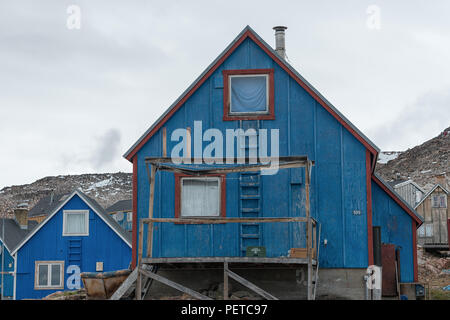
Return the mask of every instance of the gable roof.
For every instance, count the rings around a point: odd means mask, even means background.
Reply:
[[[105,211],[109,214],[116,212],[123,212],[132,211],[132,199],[128,199],[124,200],[120,200],[115,203],[106,209]]]
[[[396,185],[400,185],[400,184],[408,181],[410,180],[402,179],[396,179],[398,180],[388,181],[388,182],[391,187],[395,187]]]
[[[388,182],[390,186],[394,188],[398,188],[408,184],[412,184],[415,187],[420,191],[425,194],[425,191],[416,183],[412,180],[411,179],[407,180],[403,179],[399,179],[401,180],[396,180],[389,182]]]
[[[123,156],[130,161],[138,151],[187,100],[209,77],[231,54],[245,39],[250,38],[301,86],[321,105],[347,129],[351,133],[376,157],[381,150],[372,142],[327,100],[308,82],[287,62],[278,56],[271,46],[266,43],[250,26],[246,26],[232,42],[227,47],[208,67],[156,121],[133,145]]]
[[[33,221],[34,222],[29,223],[27,229],[22,229],[15,219],[7,218],[2,218],[0,221],[0,240],[2,241],[9,252],[35,227],[37,223]],[[3,237],[3,224],[4,226],[4,240]]]
[[[398,205],[403,209],[404,209],[407,214],[411,216],[411,218],[417,222],[417,227],[419,227],[422,223],[424,221],[423,217],[416,212],[415,209],[410,206],[395,190],[376,173],[373,173],[372,178]]]
[[[51,194],[44,197],[39,200],[28,213],[29,218],[30,217],[34,217],[36,216],[47,215],[54,210],[53,209],[59,205],[61,201],[65,200],[64,196],[67,196],[71,194],[69,193],[62,193],[58,194]]]
[[[437,187],[440,187],[444,192],[444,193],[448,194],[448,190],[439,184],[436,184],[428,193],[424,195],[424,196],[421,200],[421,201],[416,204],[415,209],[421,204],[423,203],[423,201],[431,195]]]
[[[14,254],[39,230],[62,208],[77,194],[98,216],[131,248],[131,237],[130,233],[123,229],[111,216],[107,214],[101,206],[93,199],[89,197],[79,190],[75,190],[62,202],[50,212],[46,218],[33,229],[13,250],[10,254]]]

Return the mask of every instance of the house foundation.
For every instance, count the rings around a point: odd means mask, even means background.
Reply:
[[[307,266],[300,265],[294,267],[266,266],[262,268],[254,268],[230,267],[231,270],[280,300],[307,300]],[[367,269],[320,269],[317,287],[316,299],[326,299],[361,300],[365,299],[365,285],[364,276]],[[157,274],[205,295],[215,299],[223,299],[223,287],[224,277],[222,268],[210,268],[204,269],[178,266],[177,269],[160,267]],[[176,298],[183,294],[179,291],[154,280],[144,299]],[[242,296],[243,291],[250,294],[243,299],[263,299],[260,295],[230,278],[229,283],[229,297]]]

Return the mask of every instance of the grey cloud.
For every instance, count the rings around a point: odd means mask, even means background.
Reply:
[[[95,169],[101,169],[102,167],[111,163],[116,159],[120,157],[120,149],[119,151],[121,136],[120,131],[116,129],[110,129],[103,135],[97,139],[96,146],[90,159]]]
[[[380,142],[379,146],[384,150],[389,150],[402,151],[409,147],[423,143],[427,139],[432,138],[438,134],[444,129],[450,126],[450,87],[446,90],[429,92],[421,96],[413,103],[405,107],[402,111],[399,116],[383,125],[369,131],[369,136],[374,137],[374,143]],[[385,119],[390,119],[389,115],[385,115]]]
[[[91,145],[89,140],[84,143],[90,146],[83,149],[85,150],[78,150],[78,152],[67,153],[67,152],[61,154],[59,158],[60,160],[60,167],[63,169],[78,167],[83,167],[87,170],[104,170],[109,165],[121,158],[121,134],[119,130],[115,128],[111,128],[101,135],[93,138]]]

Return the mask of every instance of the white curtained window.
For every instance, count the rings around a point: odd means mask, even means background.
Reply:
[[[63,226],[64,230],[63,235],[69,236],[74,235],[80,236],[89,234],[88,226],[89,218],[89,210],[64,210]]]
[[[181,216],[185,217],[204,216],[220,216],[220,201],[221,197],[220,192],[220,177],[210,177],[206,178],[181,178]]]
[[[230,114],[247,113],[264,113],[268,112],[268,75],[232,75],[230,78]]]

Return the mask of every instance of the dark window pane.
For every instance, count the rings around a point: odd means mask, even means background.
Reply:
[[[51,273],[51,285],[54,286],[60,286],[61,269],[61,265],[57,264],[53,264],[52,266]]]
[[[48,267],[50,267],[46,264],[41,264],[39,265],[38,266],[38,285],[41,286],[47,286],[48,284]]]

